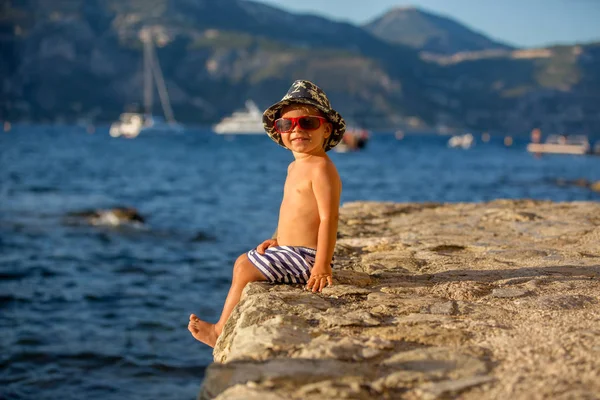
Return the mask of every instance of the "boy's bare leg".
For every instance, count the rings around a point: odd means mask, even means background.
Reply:
[[[249,282],[262,281],[267,280],[264,276],[248,259],[246,253],[237,259],[233,269],[233,274],[232,283],[219,320],[215,325],[201,320],[195,315],[191,313],[188,329],[196,339],[214,348],[218,337],[221,333],[226,322],[235,307],[239,302],[243,289]]]

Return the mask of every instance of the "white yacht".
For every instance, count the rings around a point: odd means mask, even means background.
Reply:
[[[245,104],[246,108],[245,110],[236,111],[230,116],[226,117],[218,123],[213,126],[214,132],[218,134],[261,134],[265,133],[262,120],[262,113],[257,106],[252,100],[247,100]]]
[[[141,133],[146,131],[159,132],[179,132],[183,131],[183,127],[175,121],[168,94],[160,66],[154,50],[154,36],[151,28],[143,28],[140,32],[140,38],[144,46],[143,58],[144,62],[144,114],[136,113],[124,113],[120,115],[119,120],[111,124],[109,132],[110,136],[117,137],[135,138]],[[157,87],[162,107],[166,120],[161,117],[152,115],[154,87],[153,80]]]

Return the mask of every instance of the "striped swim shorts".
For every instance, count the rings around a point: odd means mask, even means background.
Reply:
[[[307,283],[310,276],[310,272],[315,262],[316,250],[311,248],[296,246],[274,246],[266,249],[264,254],[260,254],[254,249],[247,253],[248,259],[258,268],[270,283],[297,283],[302,284]]]

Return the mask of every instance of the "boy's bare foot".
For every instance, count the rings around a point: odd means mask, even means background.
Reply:
[[[188,330],[190,331],[194,338],[214,348],[217,340],[218,336],[215,329],[215,325],[206,322],[201,320],[192,313],[190,316],[190,321],[188,325]]]

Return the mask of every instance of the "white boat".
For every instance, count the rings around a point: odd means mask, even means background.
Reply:
[[[262,113],[257,106],[252,100],[247,100],[245,104],[246,108],[243,110],[236,111],[230,116],[226,117],[218,123],[213,126],[214,132],[218,134],[264,134],[265,132],[262,120]]]
[[[136,113],[124,113],[120,115],[119,120],[111,124],[109,132],[110,136],[117,137],[136,138],[140,133],[155,132],[182,132],[184,127],[175,121],[168,94],[160,66],[154,50],[154,35],[151,28],[143,28],[140,32],[140,38],[144,46],[143,56],[144,60],[144,114]],[[154,87],[153,80],[156,85],[163,110],[166,120],[161,117],[152,115]]]
[[[584,135],[574,135],[570,136],[560,135],[550,135],[544,143],[529,143],[527,146],[527,151],[534,153],[572,154],[581,155],[591,153],[592,149],[588,137]]]
[[[181,124],[174,122],[166,122],[163,118],[156,116],[150,116],[148,117],[143,114],[137,113],[124,113],[120,115],[119,120],[111,124],[109,132],[110,136],[115,137],[135,138],[141,133],[147,134],[152,133],[162,133],[166,132],[171,133],[178,133],[183,131],[184,129]]]
[[[448,141],[448,146],[453,148],[457,148],[459,147],[465,149],[467,149],[471,147],[474,143],[474,138],[472,134],[468,133],[467,134],[461,135],[452,136]]]

